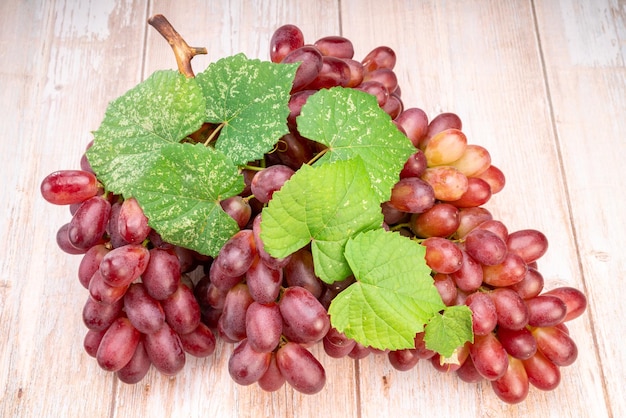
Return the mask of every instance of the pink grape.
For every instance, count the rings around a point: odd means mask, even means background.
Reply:
[[[454,201],[460,199],[467,190],[468,188],[468,178],[461,172],[450,166],[437,166],[427,168],[421,177],[425,181],[433,188],[435,198],[438,200],[447,201]]]
[[[177,374],[184,366],[186,362],[186,358],[179,335],[166,323],[159,330],[154,333],[144,335],[144,345],[149,358],[157,370],[163,374],[171,376]]]
[[[528,324],[529,316],[528,309],[523,299],[514,291],[508,288],[496,288],[489,294],[491,297],[494,303],[498,317],[498,324],[499,326],[514,330],[518,330],[523,328]]]
[[[463,381],[469,383],[478,383],[484,379],[476,369],[470,356],[462,364],[456,371],[457,376]]]
[[[423,151],[430,167],[434,166],[447,165],[459,159],[465,151],[467,146],[467,139],[464,133],[460,129],[451,128],[442,131],[433,136],[428,142]]]
[[[164,300],[176,291],[181,277],[181,273],[180,262],[176,254],[168,250],[157,248],[150,249],[150,260],[145,270],[142,275],[142,281],[149,295],[157,300]]]
[[[160,303],[149,295],[143,283],[132,283],[129,287],[124,296],[123,301],[125,311],[130,321],[136,329],[145,334],[149,334],[157,331],[162,327],[165,322],[165,314],[163,308]]]
[[[499,378],[491,382],[491,385],[494,392],[500,399],[509,404],[516,404],[525,400],[529,392],[529,380],[525,369],[522,362],[515,358],[510,358],[508,367],[504,374]]]
[[[458,115],[454,113],[448,112],[444,112],[436,116],[429,122],[428,129],[425,135],[420,142],[419,148],[423,150],[427,145],[431,138],[437,134],[447,129],[455,129],[462,130],[462,122]]]
[[[83,170],[61,170],[52,173],[45,177],[40,186],[40,191],[43,198],[50,203],[58,205],[66,205],[83,202],[93,197],[98,193],[99,187],[99,183],[94,174]]]
[[[181,282],[175,292],[161,302],[165,316],[165,319],[171,328],[179,334],[185,334],[193,331],[199,325],[201,317],[199,306],[193,294],[192,290]]]
[[[416,349],[403,349],[401,350],[395,350],[389,351],[387,355],[389,362],[395,370],[403,371],[407,371],[413,369],[420,359],[416,354]]]
[[[434,284],[438,291],[444,304],[447,306],[451,306],[454,305],[457,297],[457,289],[456,284],[450,276],[446,274],[437,273],[433,276]]]
[[[303,46],[304,44],[304,36],[301,30],[297,26],[290,24],[282,26],[275,30],[270,40],[270,58],[272,62],[277,63],[281,62],[285,56],[294,50]]]
[[[106,304],[113,304],[123,298],[129,286],[124,286],[114,287],[107,284],[102,277],[100,270],[97,270],[89,281],[89,294],[95,301]]]
[[[110,304],[102,303],[98,302],[89,296],[83,308],[82,315],[83,321],[86,327],[92,330],[97,331],[106,330],[122,313],[122,309],[124,306],[122,300],[118,300],[117,302]]]
[[[484,229],[476,228],[465,235],[465,249],[470,256],[480,263],[486,265],[496,265],[504,261],[507,254],[507,247],[505,242],[498,236],[494,233]]]
[[[251,186],[251,190],[257,200],[263,203],[268,203],[272,197],[274,192],[278,191],[289,178],[294,174],[294,170],[284,165],[273,165],[256,173],[252,180]]]
[[[555,327],[540,327],[532,329],[532,333],[537,342],[537,347],[548,360],[558,366],[567,366],[572,364],[576,359],[578,355],[578,350],[576,344],[566,333]]]
[[[88,355],[95,358],[97,354],[98,349],[102,339],[108,328],[100,331],[96,331],[89,328],[85,335],[83,341],[83,347]]]
[[[257,252],[262,261],[269,267],[275,269],[282,269],[289,263],[291,256],[289,256],[282,258],[277,258],[273,257],[266,252],[262,241],[260,236],[261,230],[261,212],[257,215],[256,215],[252,225],[253,237]]]
[[[350,67],[343,59],[327,56],[323,56],[322,63],[322,67],[319,73],[315,79],[303,88],[308,89],[319,90],[325,88],[330,88],[340,86],[344,87],[347,86],[351,79],[351,71]]]
[[[538,259],[546,253],[548,246],[548,241],[545,235],[539,231],[531,229],[526,229],[513,232],[508,235],[507,244],[509,251],[521,257],[526,263],[530,263]]]
[[[106,371],[117,371],[123,367],[130,361],[141,338],[141,333],[135,329],[127,318],[119,317],[109,326],[99,345],[96,356],[99,366]]]
[[[437,273],[450,274],[456,272],[461,268],[463,261],[463,254],[460,248],[454,243],[444,238],[438,237],[432,237],[425,239],[421,244],[426,247],[425,259],[428,266]]]
[[[390,202],[392,206],[401,211],[411,213],[421,213],[431,208],[435,203],[435,194],[433,189],[428,183],[417,177],[407,177],[399,180],[394,186],[391,193]]]
[[[522,360],[522,363],[527,374],[529,382],[535,387],[541,390],[547,391],[555,389],[560,382],[561,376],[559,367],[546,358],[539,350],[533,356],[526,360]]]
[[[352,350],[356,344],[355,340],[347,337],[344,333],[340,332],[335,328],[331,327],[323,339],[323,348],[327,355],[333,358],[341,358],[347,356]]]
[[[473,144],[468,144],[463,152],[458,159],[448,163],[451,166],[455,168],[468,177],[474,177],[479,176],[487,170],[491,165],[491,156],[487,149],[479,145]],[[488,185],[490,182],[484,179]]]
[[[384,111],[389,115],[392,120],[394,119],[402,112],[404,105],[400,97],[395,93],[391,93],[386,103],[380,108]]]
[[[459,211],[459,226],[454,234],[454,238],[460,239],[465,237],[470,231],[485,222],[493,219],[493,217],[489,210],[483,207],[472,207],[468,208],[461,208]]]
[[[417,149],[421,141],[428,131],[428,117],[422,109],[416,108],[407,108],[402,111],[395,120],[398,124],[403,129],[405,134],[410,140]]]
[[[531,332],[525,327],[518,330],[511,330],[503,327],[499,327],[496,333],[497,338],[508,353],[511,356],[518,359],[525,360],[533,356],[537,350],[537,343]]]
[[[218,329],[221,335],[228,340],[235,342],[243,340],[246,336],[246,312],[248,308],[254,301],[248,290],[248,286],[244,282],[236,285],[228,291],[224,304],[221,315],[218,322]]]
[[[344,60],[348,66],[350,70],[350,79],[348,83],[347,83],[345,87],[351,87],[353,88],[357,86],[362,83],[364,76],[364,69],[362,63],[356,60],[344,58]]]
[[[196,357],[206,357],[210,355],[215,351],[216,341],[214,334],[208,326],[201,322],[194,330],[188,333],[179,335],[181,342],[181,344],[185,352]]]
[[[81,255],[85,254],[87,250],[78,248],[73,245],[70,241],[68,231],[71,223],[66,223],[59,228],[56,235],[56,242],[59,248],[63,251],[68,254],[75,255]]]
[[[131,197],[122,202],[119,214],[118,225],[119,232],[123,239],[132,244],[141,244],[147,237],[151,229],[148,225],[148,220],[136,199]]]
[[[500,263],[492,265],[483,265],[483,278],[484,282],[490,285],[500,287],[513,285],[523,280],[527,272],[528,268],[526,264],[522,258],[516,254],[509,251]]]
[[[507,352],[492,332],[487,334],[475,336],[474,343],[470,345],[470,356],[478,373],[486,379],[492,381],[502,377],[508,368],[509,360]]]
[[[70,243],[76,248],[83,250],[87,250],[101,241],[106,230],[106,227],[109,220],[111,209],[111,204],[107,200],[100,196],[94,196],[84,201],[80,206],[70,221],[67,232]]]
[[[231,377],[236,383],[246,386],[257,382],[265,373],[269,367],[271,356],[271,352],[259,353],[252,349],[247,339],[243,339],[236,347],[229,358],[228,365],[228,370]]]
[[[575,288],[566,286],[549,290],[543,294],[547,296],[556,296],[564,302],[566,306],[566,314],[563,320],[564,322],[569,321],[578,317],[585,311],[587,304],[587,298],[581,291]]]
[[[504,174],[500,169],[493,165],[490,165],[485,171],[475,177],[482,179],[487,182],[490,186],[492,195],[498,193],[505,187],[506,181]]]
[[[383,107],[387,102],[389,98],[390,94],[387,88],[381,83],[377,81],[373,80],[364,81],[354,88],[357,90],[362,91],[371,95],[375,97],[377,101],[378,107]]]
[[[256,249],[253,236],[253,230],[245,229],[239,231],[235,234],[223,245],[213,263],[225,274],[232,277],[242,276],[250,267],[256,255]]]
[[[291,91],[292,93],[300,91],[316,79],[323,67],[323,57],[319,50],[313,46],[306,45],[290,52],[282,61],[282,63],[300,63],[300,64],[296,71]]]
[[[427,167],[426,157],[423,152],[418,150],[409,157],[405,163],[400,173],[400,178],[413,177],[420,177],[424,172]]]
[[[283,332],[284,336],[290,341],[301,343],[307,343],[319,341],[325,336],[330,327],[330,322],[329,317],[325,309],[317,299],[309,291],[302,287],[296,286],[292,286],[285,289],[279,302],[280,312],[284,321]]]
[[[375,81],[383,85],[390,94],[394,92],[398,86],[398,80],[396,75],[394,71],[388,68],[380,68],[375,70],[369,71],[364,73],[363,82]]]
[[[567,306],[561,299],[555,296],[543,294],[526,300],[526,304],[529,312],[529,318],[528,325],[535,327],[548,327],[557,325],[563,321],[567,313]]]
[[[116,372],[116,374],[119,380],[127,384],[132,384],[140,382],[145,376],[149,370],[152,364],[145,349],[143,341],[140,341],[137,346],[133,355],[127,364]]]
[[[275,303],[262,304],[255,301],[249,305],[246,314],[245,321],[246,337],[251,348],[257,352],[271,352],[278,346],[282,333],[282,317],[278,305]]]
[[[396,63],[396,55],[393,49],[389,47],[385,46],[378,46],[372,50],[363,58],[362,63],[366,71],[370,72],[380,68],[384,68],[393,69]]]
[[[234,196],[220,201],[220,205],[225,212],[232,218],[236,221],[240,229],[243,229],[248,223],[251,217],[252,211],[250,204],[245,199],[240,196]]]
[[[93,275],[99,268],[102,259],[110,250],[103,244],[99,244],[92,247],[84,253],[78,268],[78,278],[80,283],[87,289],[89,288],[89,283]]]
[[[288,286],[297,286],[302,287],[309,291],[315,298],[319,298],[322,294],[323,290],[323,282],[315,275],[312,253],[306,248],[302,248],[291,255],[289,262],[285,265],[284,270],[285,280]]]
[[[299,344],[292,342],[288,342],[280,347],[276,353],[277,364],[281,373],[292,387],[299,392],[306,394],[314,394],[319,392],[325,384],[326,378],[325,370],[319,361],[305,348]]]
[[[530,299],[540,294],[543,289],[544,285],[544,280],[543,275],[536,269],[529,266],[527,272],[522,280],[514,284],[509,286],[513,290],[517,292],[523,299]]]
[[[466,191],[461,195],[459,199],[449,202],[458,207],[475,207],[483,205],[489,201],[492,195],[491,188],[487,182],[478,178],[468,177],[468,186]]]
[[[479,263],[463,249],[461,249],[462,261],[460,268],[456,271],[450,274],[450,276],[454,281],[460,290],[464,292],[474,292],[483,284],[483,274],[482,265]]]
[[[412,215],[410,223],[410,227],[416,236],[426,238],[434,236],[443,237],[447,237],[453,234],[458,228],[460,221],[458,208],[448,203],[437,203],[423,213]]]
[[[270,362],[267,369],[258,381],[258,384],[260,388],[267,392],[274,392],[281,388],[285,384],[285,379],[278,367],[275,353],[271,353],[271,357]]]
[[[322,38],[321,38],[314,42],[314,46],[325,56],[332,56],[337,58],[352,59],[354,55],[354,48],[352,42],[347,38],[339,36],[327,36]]]
[[[466,298],[465,303],[472,311],[472,330],[475,335],[486,335],[492,332],[496,327],[498,318],[495,304],[489,295],[482,292],[477,291],[472,293]]]
[[[147,267],[150,260],[150,254],[149,250],[141,245],[130,244],[113,249],[104,256],[101,262],[99,269],[103,279],[108,285],[115,287],[125,287],[129,285],[143,274]]]
[[[277,300],[283,280],[283,270],[269,267],[259,258],[257,257],[246,273],[245,278],[250,294],[254,300],[260,303],[270,303]]]

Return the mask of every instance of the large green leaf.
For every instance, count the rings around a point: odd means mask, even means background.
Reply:
[[[151,227],[160,232],[163,239],[170,243],[194,250],[207,255],[216,256],[223,244],[239,230],[236,222],[220,207],[220,200],[238,194],[244,187],[243,179],[228,158],[218,151],[199,144],[172,144],[162,148],[160,153],[153,163],[137,181],[134,189],[136,198],[142,207]]]
[[[381,227],[383,220],[377,197],[372,188],[364,165],[360,157],[317,167],[303,166],[276,192],[262,214],[261,238],[268,253],[276,257],[284,257],[311,243],[316,274],[324,281],[329,283],[346,278],[351,272],[343,254],[345,242],[354,234],[360,231]]]
[[[231,159],[237,165],[262,158],[288,130],[286,119],[289,113],[288,103],[294,75],[298,64],[278,64],[257,60],[249,60],[241,53],[210,64],[206,70],[195,77],[202,89],[206,102],[206,122],[221,125],[219,137],[215,146]]]
[[[345,247],[345,256],[357,281],[334,298],[329,307],[331,322],[336,329],[364,345],[380,349],[399,349],[414,348],[414,339],[416,334],[424,329],[424,325],[436,314],[445,307],[437,290],[424,259],[425,250],[423,246],[397,233],[378,229],[359,234],[349,240]]]
[[[299,133],[304,136],[328,146],[328,151],[316,164],[349,159],[359,155],[365,162],[372,186],[377,193],[381,203],[389,199],[392,188],[399,179],[399,173],[407,160],[416,150],[408,138],[398,130],[387,113],[379,107],[375,98],[370,94],[354,89],[336,87],[321,90],[308,98],[297,120]]]
[[[94,145],[87,151],[88,162],[109,191],[124,195],[132,194],[133,184],[157,158],[163,146],[180,141],[200,127],[204,120],[204,101],[201,91],[194,79],[188,79],[174,71],[167,70],[154,72],[150,77],[110,103],[100,127],[94,133]]]

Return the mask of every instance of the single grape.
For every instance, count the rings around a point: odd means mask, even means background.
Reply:
[[[433,276],[434,284],[438,291],[444,304],[447,306],[451,306],[455,304],[457,296],[457,289],[456,284],[450,276],[446,274],[437,273]]]
[[[363,82],[364,74],[364,69],[362,63],[356,60],[352,59],[345,58],[343,59],[350,69],[350,79],[345,87],[353,88],[357,86]]]
[[[413,145],[418,148],[421,140],[426,134],[428,130],[428,116],[422,109],[416,108],[409,108],[403,110],[395,120],[402,129]]]
[[[258,381],[258,384],[260,388],[267,392],[272,392],[276,391],[282,387],[285,383],[285,379],[278,367],[275,353],[271,353],[271,357],[269,365],[265,372]]]
[[[543,294],[526,300],[526,304],[529,312],[529,318],[528,325],[535,327],[548,327],[557,325],[563,321],[567,313],[567,305],[559,298],[552,295],[547,295]]]
[[[194,330],[189,333],[183,334],[179,334],[182,346],[185,352],[196,357],[206,357],[210,355],[215,351],[216,341],[214,334],[208,326],[201,322]]]
[[[488,293],[491,297],[494,303],[498,317],[498,325],[513,330],[518,330],[523,328],[528,324],[529,314],[528,308],[522,298],[514,291],[508,288],[495,288],[492,292]]]
[[[302,287],[309,291],[315,298],[319,298],[322,294],[324,286],[322,281],[315,275],[312,253],[306,248],[302,248],[292,254],[289,261],[283,269],[286,283],[289,286],[297,286]]]
[[[83,322],[87,328],[96,331],[100,331],[108,329],[113,322],[122,314],[123,302],[121,299],[114,303],[110,304],[102,303],[98,302],[89,296],[83,308],[82,314]]]
[[[531,332],[526,328],[522,328],[518,330],[511,330],[504,327],[499,327],[496,333],[496,336],[510,356],[521,360],[525,360],[533,356],[536,352],[537,348],[537,344],[535,339]]]
[[[323,67],[323,57],[321,52],[313,46],[306,45],[290,52],[282,61],[282,63],[300,63],[300,64],[296,71],[293,82],[291,93],[300,91],[316,79]]]
[[[294,174],[294,170],[287,166],[283,165],[273,165],[256,173],[252,180],[251,186],[251,190],[257,200],[263,203],[268,203],[272,197],[273,193],[279,190],[288,179]]]
[[[531,229],[526,229],[513,232],[508,235],[507,244],[509,251],[521,257],[527,264],[537,260],[547,251],[548,245],[548,241],[545,235],[539,231]]]
[[[401,98],[394,92],[390,94],[388,99],[386,103],[381,107],[383,111],[385,111],[390,117],[393,120],[402,112],[404,105]]]
[[[492,265],[487,265],[483,264],[483,281],[492,286],[498,286],[498,287],[514,285],[524,279],[528,270],[527,264],[524,261],[519,255],[508,251],[503,259],[500,263]]]
[[[94,273],[98,270],[103,257],[110,251],[105,244],[98,244],[88,250],[84,254],[79,265],[78,272],[78,278],[83,287],[87,289],[89,288],[89,283]]]
[[[319,341],[325,336],[330,327],[330,322],[328,314],[324,308],[311,292],[302,287],[296,286],[286,288],[279,302],[280,312],[283,318],[283,335],[290,341],[301,343],[307,343]]]
[[[340,36],[327,36],[322,38],[321,38],[314,42],[314,46],[325,56],[332,56],[337,58],[352,59],[354,56],[354,48],[352,42],[347,38]]]
[[[378,81],[372,80],[361,82],[355,89],[369,94],[375,97],[377,101],[378,107],[383,107],[387,102],[390,96],[389,90],[381,83]]]
[[[540,294],[543,289],[544,285],[544,280],[543,275],[539,271],[532,267],[528,267],[527,273],[522,280],[508,287],[517,292],[523,299],[529,299],[534,297]]]
[[[299,344],[292,342],[288,342],[276,351],[276,357],[278,368],[289,384],[296,390],[305,394],[314,394],[319,392],[325,384],[326,378],[325,370],[319,361],[305,348]]]
[[[546,358],[539,350],[533,356],[528,359],[522,361],[528,377],[529,382],[538,389],[546,391],[552,390],[556,388],[560,382],[561,376],[559,367]]]
[[[270,40],[270,60],[275,63],[280,63],[286,55],[287,55],[292,51],[303,46],[304,44],[304,36],[301,30],[297,26],[290,24],[282,26],[275,30]]]
[[[246,312],[248,308],[254,301],[248,290],[248,286],[244,282],[236,285],[228,291],[224,304],[221,315],[218,322],[218,329],[221,336],[232,342],[242,341],[246,336]]]
[[[141,244],[147,237],[151,229],[148,225],[148,220],[136,199],[131,197],[131,198],[124,200],[121,204],[118,220],[118,229],[121,236],[125,241],[131,244]]]
[[[449,166],[434,166],[426,169],[421,177],[426,182],[433,188],[435,198],[438,200],[447,201],[454,201],[460,199],[467,190],[468,188],[468,177],[453,167]]]
[[[459,289],[464,292],[470,293],[475,291],[483,284],[483,274],[482,265],[479,263],[463,249],[461,249],[462,259],[460,268],[456,271],[450,274],[450,276],[454,281]]]
[[[248,201],[240,196],[234,196],[220,201],[220,205],[225,212],[232,218],[236,221],[240,229],[243,229],[248,223],[251,217],[252,211],[251,207]]]
[[[487,170],[491,165],[491,156],[487,149],[479,145],[473,144],[468,144],[463,153],[458,159],[449,163],[449,165],[455,168],[468,177],[475,177],[479,176]],[[483,179],[489,184],[491,183]],[[493,190],[489,190],[494,194]]]
[[[230,356],[228,363],[228,370],[231,377],[236,383],[246,386],[257,382],[265,373],[269,368],[272,352],[267,352],[259,353],[252,349],[246,338],[239,343]]]
[[[397,370],[402,371],[406,371],[410,370],[416,366],[420,359],[417,355],[415,349],[403,349],[401,350],[393,350],[388,352],[387,356],[390,364]]]
[[[475,335],[486,335],[492,332],[496,327],[498,318],[495,305],[492,299],[488,294],[478,291],[472,293],[466,298],[465,303],[472,311],[472,330]]]
[[[472,177],[467,177],[468,185],[467,190],[463,193],[459,199],[449,202],[460,208],[473,207],[477,207],[483,205],[489,201],[492,195],[491,188],[487,182],[481,179]]]
[[[313,157],[312,149],[308,145],[307,140],[296,133],[292,132],[284,135],[279,141],[279,145],[275,153],[280,161],[280,164],[285,165],[294,170],[298,169],[304,164],[308,163]],[[307,90],[303,92],[309,93],[312,90]],[[299,108],[297,116],[299,115]]]
[[[97,270],[89,281],[89,294],[95,301],[106,304],[113,304],[123,298],[128,288],[128,286],[113,287],[106,283],[101,274],[100,270]]]
[[[323,347],[326,354],[333,358],[341,358],[347,356],[352,350],[356,344],[355,340],[347,337],[344,333],[340,332],[335,328],[331,327],[323,339]]]
[[[366,71],[370,72],[380,68],[384,68],[393,69],[396,63],[396,55],[393,49],[389,47],[385,46],[378,46],[372,50],[363,58],[362,63]]]
[[[83,170],[62,170],[53,172],[44,178],[40,186],[40,191],[43,198],[50,203],[58,205],[66,205],[83,202],[93,197],[95,197],[99,189],[99,183],[94,174]]]
[[[476,383],[480,382],[484,379],[482,375],[478,372],[471,358],[472,357],[468,357],[462,365],[456,371],[457,376],[463,381],[469,383]]]
[[[260,303],[270,303],[276,301],[278,297],[283,280],[283,270],[269,268],[258,256],[245,274],[245,278],[250,294],[254,300]]]
[[[470,345],[470,356],[478,373],[486,379],[492,381],[502,377],[508,368],[509,360],[508,355],[506,351],[493,333],[475,336],[474,343]]]
[[[503,376],[495,380],[491,381],[491,385],[494,392],[501,400],[509,404],[516,404],[521,402],[526,399],[529,391],[529,380],[526,371],[522,362],[518,359],[511,357],[509,359],[509,365]]]
[[[363,82],[375,81],[383,85],[390,94],[394,92],[398,86],[398,80],[396,75],[394,71],[388,68],[380,68],[375,70],[369,71],[364,73]]]
[[[327,56],[323,56],[322,63],[322,68],[316,78],[310,83],[303,88],[308,89],[318,90],[326,88],[330,88],[340,86],[344,87],[347,86],[351,79],[351,71],[350,67],[343,59]]]
[[[405,163],[400,173],[400,178],[413,177],[420,177],[424,172],[427,167],[426,157],[422,151],[418,150],[409,157]]]
[[[256,255],[256,247],[254,243],[253,230],[245,229],[239,231],[235,234],[223,245],[213,263],[226,275],[232,277],[238,277],[244,275],[251,265]],[[215,281],[214,283],[219,286]]]
[[[157,331],[162,327],[165,322],[165,314],[161,303],[149,295],[143,283],[132,283],[129,287],[123,299],[123,304],[127,317],[136,329],[145,334],[149,334]]]
[[[390,204],[397,209],[404,212],[413,213],[421,213],[431,208],[435,203],[435,194],[432,186],[420,178],[414,177],[408,177],[399,180],[394,186],[391,193]]]
[[[569,321],[578,317],[585,311],[587,304],[587,298],[581,291],[572,287],[566,286],[549,290],[543,294],[549,296],[556,296],[564,302],[566,306],[566,314],[563,320],[564,322]]]
[[[157,300],[164,300],[176,291],[181,277],[181,271],[180,262],[176,254],[172,251],[159,248],[154,248],[149,251],[150,255],[148,264],[141,277],[146,290],[150,296]]]
[[[506,182],[504,174],[500,169],[493,165],[490,165],[485,171],[475,177],[482,179],[487,182],[490,186],[492,195],[497,193],[501,191],[504,187]]]
[[[201,317],[200,308],[193,294],[192,290],[181,282],[175,292],[167,298],[161,301],[166,321],[173,330],[179,334],[185,334],[193,331],[199,325]]]
[[[249,305],[246,313],[245,324],[246,336],[248,343],[252,349],[258,352],[271,352],[278,346],[282,333],[283,324],[282,323],[282,317],[278,305],[274,303],[263,304],[255,301]]]
[[[462,122],[460,118],[457,114],[449,112],[446,112],[439,114],[429,122],[428,129],[425,135],[420,142],[419,147],[422,151],[427,145],[431,138],[437,134],[447,129],[453,129],[462,130]]]
[[[107,371],[118,371],[130,361],[140,341],[141,333],[135,329],[127,318],[119,317],[109,326],[99,345],[96,356],[97,361],[100,367]]]
[[[497,265],[504,261],[508,250],[505,242],[493,232],[479,228],[475,228],[465,236],[465,249],[470,256],[483,265]]]
[[[425,259],[428,266],[434,271],[438,273],[449,274],[456,272],[462,267],[463,261],[463,251],[453,242],[441,237],[431,237],[424,240],[421,244],[426,247]]]
[[[134,384],[140,382],[145,377],[151,366],[151,361],[145,349],[143,341],[140,341],[137,346],[133,355],[127,364],[116,372],[118,379],[123,382],[129,384]]]
[[[69,238],[68,231],[71,223],[66,223],[59,228],[56,234],[56,242],[58,247],[63,251],[68,254],[75,255],[81,255],[85,254],[87,250],[83,249],[77,248],[71,243]]]
[[[102,241],[109,219],[111,211],[111,205],[109,201],[100,196],[94,196],[84,201],[80,206],[70,221],[67,232],[69,240],[73,247],[83,250],[87,250]]]
[[[151,334],[144,335],[144,343],[146,351],[152,363],[159,372],[166,375],[172,376],[178,373],[184,366],[186,362],[186,358],[179,335],[166,323],[156,332]]]
[[[97,354],[98,349],[102,339],[108,328],[100,331],[91,330],[93,329],[88,329],[88,330],[84,337],[83,343],[83,347],[88,355],[95,358]]]
[[[567,366],[572,364],[576,359],[578,355],[578,350],[574,341],[566,333],[555,327],[540,327],[532,329],[532,333],[537,342],[537,347],[548,360],[558,366]]]
[[[429,167],[444,165],[449,165],[460,158],[465,152],[467,145],[467,139],[464,133],[458,129],[451,128],[442,131],[433,136],[428,142],[423,151],[426,157]]]
[[[463,238],[472,230],[485,222],[493,219],[493,217],[489,210],[483,207],[472,207],[468,208],[461,208],[459,211],[459,226],[453,236],[455,238],[459,239]]]

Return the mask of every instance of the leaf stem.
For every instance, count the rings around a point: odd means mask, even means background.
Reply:
[[[191,66],[191,59],[196,55],[203,54],[207,54],[207,49],[203,47],[190,47],[177,31],[173,27],[167,19],[162,14],[156,14],[148,19],[148,23],[152,26],[168,41],[174,52],[178,67],[179,72],[189,78],[196,77]]]
[[[209,146],[209,145],[218,134],[224,126],[226,124],[222,122],[216,128],[209,136],[204,143],[205,146]]]
[[[307,165],[311,165],[321,158],[329,149],[330,148],[325,148],[317,154],[310,160],[307,163]]]

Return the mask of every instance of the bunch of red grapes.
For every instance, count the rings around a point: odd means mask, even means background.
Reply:
[[[443,113],[430,120],[420,108],[404,108],[394,68],[397,57],[391,48],[379,46],[357,62],[351,41],[341,36],[328,36],[306,45],[301,30],[292,24],[278,28],[271,38],[270,59],[276,63],[300,63],[294,79],[287,122],[289,129],[261,164],[252,161],[244,171],[245,191],[221,202],[222,207],[241,227],[214,258],[163,241],[157,231],[153,230],[136,200],[105,192],[83,155],[81,169],[52,172],[41,184],[41,195],[51,203],[70,206],[71,220],[57,231],[58,247],[70,254],[83,254],[77,277],[88,293],[82,314],[87,330],[83,346],[104,370],[115,372],[122,382],[139,383],[152,366],[165,375],[174,375],[184,367],[186,355],[204,357],[213,353],[217,336],[235,345],[227,365],[234,381],[242,385],[258,384],[265,391],[276,391],[286,382],[300,392],[312,394],[322,390],[326,380],[324,368],[308,349],[321,341],[327,356],[361,359],[371,354],[386,355],[394,369],[409,371],[420,359],[429,360],[437,370],[456,373],[465,382],[489,381],[496,395],[509,404],[523,401],[531,385],[542,390],[552,390],[560,383],[560,367],[574,363],[578,350],[564,323],[583,314],[587,303],[584,294],[575,288],[562,287],[543,292],[544,281],[536,262],[547,250],[548,242],[543,233],[530,229],[511,232],[483,206],[505,183],[503,172],[493,165],[487,149],[468,143],[457,114]],[[299,134],[296,119],[307,98],[319,90],[338,86],[362,90],[375,96],[379,105],[415,146],[415,153],[407,160],[388,201],[382,205],[384,227],[414,239],[426,248],[426,263],[432,270],[433,281],[446,305],[467,305],[472,311],[474,341],[459,348],[452,359],[444,359],[424,345],[423,332],[416,335],[413,349],[383,351],[364,346],[332,328],[327,311],[332,299],[355,280],[351,278],[328,285],[316,277],[310,248],[304,248],[281,260],[268,255],[260,238],[261,212],[272,196],[302,165],[313,161],[323,146]]]

